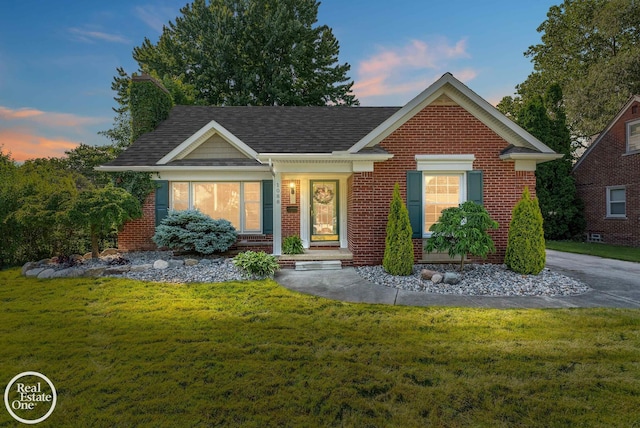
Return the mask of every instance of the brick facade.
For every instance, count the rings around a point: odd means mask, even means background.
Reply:
[[[506,249],[508,230],[513,207],[520,198],[524,187],[528,186],[535,197],[535,173],[530,171],[515,171],[513,162],[506,162],[499,159],[500,152],[509,144],[462,107],[430,105],[423,109],[380,143],[381,147],[395,156],[390,160],[375,164],[374,172],[354,173],[348,181],[348,237],[349,247],[354,255],[354,265],[380,264],[383,258],[388,210],[395,182],[399,184],[406,203],[406,171],[417,169],[415,155],[448,154],[475,154],[473,168],[484,172],[484,205],[494,220],[499,223],[499,229],[490,232],[498,252],[489,256],[488,262],[502,263]],[[414,239],[414,245],[416,262],[422,258],[422,239]]]
[[[640,119],[640,105],[637,101],[630,104],[618,119],[584,156],[574,170],[578,194],[585,204],[586,232],[587,240],[598,234],[604,243],[632,246],[640,246],[640,153],[627,154],[626,137],[626,125],[628,121]],[[607,207],[606,190],[608,186],[625,186],[626,192],[626,218],[607,218]]]

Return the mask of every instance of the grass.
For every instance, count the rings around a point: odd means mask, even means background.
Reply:
[[[620,309],[501,310],[461,308],[422,308],[344,303],[291,292],[270,281],[211,284],[159,284],[112,278],[87,278],[46,280],[26,279],[15,269],[0,272],[1,323],[0,384],[5,386],[13,376],[25,371],[38,371],[52,380],[58,390],[58,404],[52,415],[38,426],[46,427],[317,426],[487,426],[639,426],[640,420],[640,311]],[[0,411],[0,427],[16,426],[6,411]]]
[[[640,262],[640,248],[596,243],[588,243],[572,241],[546,241],[546,248],[548,249],[573,253],[584,254],[602,257],[627,261]]]

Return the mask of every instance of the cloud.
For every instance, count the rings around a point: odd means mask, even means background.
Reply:
[[[0,105],[0,120],[15,121],[13,120],[29,121],[35,123],[52,127],[70,127],[75,128],[103,123],[108,123],[110,119],[98,117],[84,117],[66,113],[46,112],[40,110],[29,108],[11,109]]]
[[[73,149],[79,145],[79,142],[73,141],[63,138],[58,137],[54,138],[45,137],[34,133],[30,130],[25,128],[11,128],[7,129],[0,129],[0,144],[3,153],[11,153],[12,158],[18,162],[22,162],[28,159],[43,157],[59,157],[64,156],[65,151]]]
[[[452,63],[471,57],[467,51],[466,39],[462,39],[453,44],[444,38],[437,38],[432,41],[412,40],[404,46],[393,48],[381,48],[378,53],[360,62],[357,69],[358,78],[353,87],[354,92],[364,105],[367,98],[404,99],[421,91],[447,71],[451,71]],[[472,79],[478,74],[473,69],[467,68],[453,74],[460,80],[467,81]]]
[[[148,26],[157,32],[162,34],[163,26],[167,25],[170,20],[174,20],[177,15],[176,11],[168,7],[159,7],[155,5],[146,5],[142,6],[137,6],[134,10],[135,15]]]
[[[73,27],[68,29],[68,32],[73,36],[75,40],[88,43],[93,43],[96,41],[102,41],[126,44],[130,44],[132,42],[125,37],[117,34],[111,34],[99,31],[95,31]]]

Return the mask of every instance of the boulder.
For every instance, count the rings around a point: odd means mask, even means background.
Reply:
[[[212,260],[210,259],[201,259],[199,263],[199,264],[204,265],[210,265],[212,264]]]
[[[438,273],[436,273],[431,277],[431,281],[435,284],[439,284],[438,283],[442,282],[443,278],[442,274]]]
[[[119,253],[120,252],[116,249],[112,248],[108,248],[106,249],[105,249],[100,253],[100,257],[110,256],[111,255],[115,255]]]
[[[168,262],[164,260],[156,260],[153,264],[153,268],[156,269],[167,269],[169,266],[169,262]]]
[[[444,274],[443,283],[452,285],[457,284],[460,282],[461,278],[459,274],[454,272],[447,272]]]
[[[83,259],[87,260],[92,258],[92,254],[91,252],[87,252],[89,253],[85,253],[82,257],[83,257]]]
[[[55,272],[51,275],[51,278],[63,278],[78,277],[83,275],[85,271],[82,269],[71,267],[63,269],[62,269]]]
[[[94,266],[96,267],[92,267],[86,268],[83,272],[83,276],[88,277],[97,277],[101,276],[104,272],[106,268],[105,266]]]
[[[45,270],[46,269],[42,267],[38,267],[26,271],[25,274],[25,276],[30,277],[37,277],[41,272]]]
[[[185,259],[184,261],[184,265],[187,266],[194,266],[198,264],[198,260],[194,259]]]
[[[24,264],[21,270],[21,274],[24,276],[30,270],[34,269],[38,267],[38,263],[36,262],[28,262]]]
[[[37,276],[37,278],[42,279],[46,279],[51,278],[53,274],[55,274],[56,271],[55,270],[51,268],[49,268],[42,270]]]
[[[125,273],[130,271],[131,266],[129,265],[120,265],[116,266],[112,266],[108,267],[104,270],[104,275],[114,275]]]
[[[421,278],[425,280],[431,280],[431,279],[435,273],[436,274],[439,273],[439,272],[427,269],[422,269],[421,272]]]
[[[171,268],[181,267],[184,265],[184,261],[182,260],[174,259],[170,259],[168,262],[168,267]]]
[[[130,272],[142,272],[150,269],[154,267],[153,266],[152,264],[142,264],[140,265],[132,265],[130,268]]]

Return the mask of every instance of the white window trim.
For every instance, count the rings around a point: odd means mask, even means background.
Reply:
[[[461,172],[473,170],[473,162],[475,159],[475,154],[464,154],[460,155],[415,155],[415,159],[417,163],[417,170],[419,171],[440,172],[451,172],[456,171]]]
[[[199,183],[240,183],[240,219],[239,219],[241,227],[237,232],[243,235],[258,235],[263,233],[263,226],[262,207],[264,202],[262,199],[262,182],[259,180],[252,180],[238,181],[234,180],[230,181],[213,180],[193,181],[175,181],[177,183],[188,183],[188,205],[189,209],[194,209],[193,203],[194,199],[193,185]],[[245,223],[244,196],[244,185],[246,182],[257,183],[260,185],[260,197],[259,206],[260,226],[259,230],[254,230],[244,231],[243,227]],[[169,209],[173,210],[173,186],[174,180],[169,184],[170,194],[170,199],[169,197],[170,204]]]
[[[640,120],[634,120],[626,123],[626,153],[635,153],[640,152],[640,145],[638,149],[631,150],[630,147],[630,131],[631,126],[640,124]],[[640,139],[640,136],[636,137]]]
[[[627,203],[626,186],[606,186],[606,218],[626,218],[626,207]],[[621,190],[619,189],[625,190],[625,198],[624,202],[625,206],[625,214],[611,214],[611,202],[619,203],[623,201],[611,201],[611,192],[614,190]]]
[[[426,183],[425,176],[460,176],[460,187],[459,204],[464,203],[467,199],[467,184],[466,171],[447,171],[429,170],[427,171],[423,171],[422,178],[422,198],[423,198],[421,210],[421,221],[423,232],[423,238],[429,238],[432,236],[432,232],[425,227],[425,209]]]

